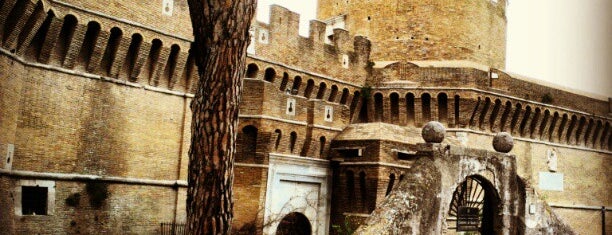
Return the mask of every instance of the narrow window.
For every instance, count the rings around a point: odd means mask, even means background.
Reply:
[[[430,105],[431,101],[431,97],[428,93],[424,93],[421,97],[422,109],[423,118],[422,123],[427,123],[425,122],[431,121],[431,107]]]
[[[455,95],[454,98],[454,122],[456,127],[459,127],[460,123],[460,97],[459,95]]]
[[[360,186],[361,200],[363,208],[367,210],[368,208],[368,200],[366,175],[365,172],[361,171],[359,175]]]
[[[414,94],[410,93],[409,92],[406,96],[407,114],[407,120],[409,125],[414,125],[415,123],[415,98]]]
[[[375,101],[374,105],[375,111],[375,122],[382,122],[383,120],[383,95],[380,93],[376,93],[374,96],[374,101]]]
[[[319,155],[322,159],[324,156],[325,150],[326,140],[325,136],[321,136],[320,138]]]
[[[275,131],[276,135],[275,148],[275,150],[278,150],[278,146],[279,147],[282,135],[282,133],[280,129],[276,129]]]
[[[437,95],[438,107],[438,117],[440,122],[446,124],[448,121],[448,97],[445,93],[441,93]]]
[[[391,122],[395,124],[398,124],[399,122],[399,95],[395,92],[390,95],[391,115]]]
[[[291,132],[290,137],[290,153],[293,153],[294,151],[297,138],[297,136],[296,132]]]
[[[60,32],[58,40],[58,44],[56,44],[55,51],[58,60],[62,65],[66,56],[77,26],[78,22],[75,16],[71,15],[66,15]]]

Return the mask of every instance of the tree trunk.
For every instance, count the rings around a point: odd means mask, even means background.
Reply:
[[[192,112],[192,135],[189,159],[187,203],[187,229],[189,234],[229,234],[231,228],[233,203],[232,198],[233,170],[235,149],[236,129],[238,118],[238,108],[242,91],[242,79],[245,69],[246,51],[249,41],[249,29],[256,6],[256,0],[188,0],[194,35],[194,42],[191,49],[198,67],[199,84],[191,106]]]

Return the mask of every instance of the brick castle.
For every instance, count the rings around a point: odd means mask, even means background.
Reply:
[[[547,231],[556,224],[547,218],[557,219],[579,234],[597,234],[612,230],[611,186],[611,99],[551,85],[504,71],[506,40],[506,0],[419,1],[415,0],[319,0],[318,20],[311,20],[309,37],[298,36],[299,15],[275,4],[271,9],[269,24],[254,21],[241,105],[234,189],[234,233],[278,234],[295,230],[317,234],[342,234],[359,226],[403,182],[414,179],[412,166],[422,155],[421,126],[435,120],[447,127],[443,145],[476,150],[469,153],[493,152],[491,142],[497,132],[509,132],[514,138],[515,190],[501,191],[493,170],[459,178],[449,189],[458,193],[464,182],[476,185],[462,189],[492,195],[515,194],[517,209],[500,212],[513,217],[519,232],[536,233]],[[192,31],[186,0],[129,1],[59,0],[0,0],[0,223],[0,234],[154,234],[164,232],[168,225],[185,222],[186,179],[190,133],[190,104],[197,81],[197,70],[189,51]],[[453,234],[463,231],[458,221],[470,209],[458,211],[462,200],[442,195],[441,233]],[[475,196],[462,202],[473,202],[485,215],[489,196]],[[476,221],[484,228],[487,221],[481,214]],[[411,181],[406,184],[424,187],[423,182]]]

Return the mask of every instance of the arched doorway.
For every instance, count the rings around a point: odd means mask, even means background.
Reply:
[[[278,226],[276,231],[276,235],[310,235],[312,232],[311,224],[306,216],[302,214],[297,212],[293,212],[286,215],[280,222]]]
[[[502,224],[502,218],[500,214],[500,200],[497,192],[491,183],[482,177],[474,175],[467,177],[465,181],[458,185],[453,195],[449,211],[449,217],[457,220],[454,226],[449,222],[449,229],[453,229],[459,232],[467,232],[485,234],[501,234]]]

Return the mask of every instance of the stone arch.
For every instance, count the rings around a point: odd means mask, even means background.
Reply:
[[[304,97],[309,98],[310,98],[311,95],[314,88],[314,81],[313,79],[309,79],[307,82],[307,83],[304,93]]]
[[[302,78],[299,76],[295,76],[293,82],[291,92],[291,94],[296,95],[299,93],[299,90],[301,86]]]
[[[303,214],[298,212],[293,212],[284,216],[280,222],[276,230],[276,235],[308,235],[312,234],[312,227],[310,222],[307,217]]]
[[[129,81],[134,82],[137,80],[137,74],[133,74],[133,71],[135,67],[140,49],[142,45],[143,39],[142,35],[138,33],[136,33],[132,35],[131,40],[126,56],[125,63],[123,67],[123,72],[128,79]]]
[[[340,104],[345,105],[346,105],[348,101],[348,97],[350,92],[349,92],[348,88],[344,88],[342,91],[342,94],[340,100]]]
[[[326,92],[327,86],[328,85],[324,82],[322,82],[319,84],[319,88],[317,94],[316,99],[323,99],[324,96]]]
[[[329,97],[328,96],[328,101],[330,102],[334,102],[336,101],[336,97],[338,92],[338,87],[336,85],[332,85]]]
[[[177,44],[172,44],[170,48],[170,53],[168,56],[168,60],[167,60],[165,68],[163,72],[163,77],[167,80],[169,89],[172,89],[174,85],[172,80],[175,73],[179,55],[181,49],[179,45]]]
[[[257,78],[258,72],[259,72],[259,68],[255,63],[251,63],[249,64],[248,64],[245,77],[248,78]]]
[[[274,68],[268,67],[270,68],[266,68],[264,75],[264,80],[272,83],[274,82],[276,75],[276,70],[275,72]]]
[[[288,83],[289,77],[288,73],[284,72],[283,75],[280,86],[279,87],[279,91],[284,92],[286,88]]]
[[[146,69],[147,69],[148,73],[145,73],[149,81],[149,85],[156,86],[158,81],[155,81],[155,74],[156,68],[158,65],[159,58],[162,50],[163,44],[161,40],[156,38],[152,40],[151,46],[149,52]]]
[[[110,75],[112,66],[116,58],[118,49],[121,42],[123,33],[122,30],[117,27],[113,27],[110,31],[110,36],[109,36],[105,51],[101,63],[101,67],[107,75]]]
[[[57,59],[60,65],[63,65],[64,61],[66,57],[75,32],[78,24],[78,19],[73,14],[69,14],[64,17],[64,19],[59,35],[57,42],[54,49],[54,57],[51,57]]]
[[[498,191],[490,181],[484,177],[476,174],[466,177],[455,189],[450,203],[448,215],[457,217],[457,223],[454,230],[461,231],[478,231],[482,234],[501,234],[502,221],[501,210],[501,200]],[[468,221],[471,223],[464,223],[459,221]]]
[[[98,39],[101,29],[101,27],[99,23],[95,21],[91,21],[87,23],[87,28],[79,54],[77,58],[77,64],[85,68],[87,67],[92,54],[95,48],[96,42]]]

